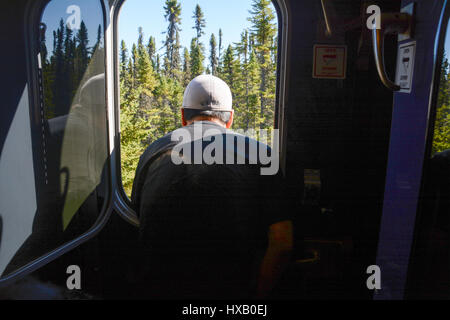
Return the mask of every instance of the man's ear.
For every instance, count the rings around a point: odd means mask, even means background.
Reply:
[[[227,129],[231,128],[233,121],[234,111],[229,112],[231,113],[230,120],[226,123],[226,127]]]
[[[181,114],[182,126],[187,126],[187,121],[185,119],[184,112],[184,108],[181,108]]]

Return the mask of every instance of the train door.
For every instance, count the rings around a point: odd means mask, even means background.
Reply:
[[[27,1],[1,2],[1,28],[8,31],[3,40],[11,46],[2,53],[2,88],[5,92],[2,104],[0,147],[0,284],[5,285],[18,276],[29,273],[91,238],[102,229],[111,214],[111,167],[110,154],[114,152],[109,107],[111,91],[107,90],[109,53],[107,52],[109,20],[109,8],[108,1]]]
[[[395,91],[383,208],[377,254],[377,264],[380,268],[381,278],[381,289],[375,292],[374,299],[398,299],[420,297],[448,297],[449,291],[448,272],[448,206],[444,209],[444,203],[449,196],[447,188],[436,189],[440,182],[447,183],[449,162],[439,153],[450,148],[448,137],[448,109],[442,99],[446,99],[448,63],[443,50],[449,46],[446,36],[448,21],[448,1],[425,1],[402,1],[402,11],[413,16],[413,34],[399,36],[397,57],[385,55],[385,60],[396,59],[396,78],[391,80],[383,73],[382,56],[378,56],[380,76],[385,86]],[[374,31],[374,43],[379,45],[384,29],[400,27],[398,19],[397,22],[387,22],[380,31]],[[440,236],[440,241],[435,240]]]
[[[290,71],[286,112],[287,125],[286,160],[286,174],[292,195],[297,201],[295,220],[298,248],[304,251],[297,257],[302,276],[290,282],[301,283],[301,293],[297,292],[293,295],[308,298],[404,299],[406,291],[426,269],[417,267],[416,256],[428,246],[413,239],[423,234],[421,220],[415,221],[424,196],[422,177],[428,182],[429,171],[422,170],[428,165],[432,147],[431,130],[437,125],[433,122],[437,101],[437,82],[442,60],[443,40],[439,38],[445,31],[444,1],[336,1],[290,2],[292,36],[289,55]],[[379,280],[372,282],[371,273],[379,274]],[[421,270],[409,275],[407,270]]]

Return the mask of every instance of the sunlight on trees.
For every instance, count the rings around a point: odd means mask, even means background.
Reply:
[[[182,8],[179,0],[165,0],[164,15],[168,24],[165,34],[163,57],[156,53],[155,38],[151,35],[145,47],[143,30],[139,27],[137,44],[132,45],[130,58],[124,40],[120,44],[120,106],[122,181],[126,193],[130,195],[136,169],[140,156],[152,142],[181,126],[181,117],[180,113],[185,86],[195,77],[206,72],[220,77],[230,86],[233,96],[233,107],[235,111],[234,129],[241,130],[258,129],[272,129],[274,124],[275,92],[276,88],[277,24],[275,13],[270,0],[253,0],[248,19],[251,23],[251,30],[243,30],[240,42],[224,46],[222,29],[219,30],[218,37],[214,34],[207,40],[208,52],[202,38],[207,21],[199,4],[194,8],[192,18],[196,35],[191,41],[190,48],[181,48],[180,42],[181,20],[180,16]],[[255,130],[254,139],[259,136]]]
[[[444,57],[443,62],[441,68],[441,77],[439,83],[439,88],[437,105],[436,110],[436,118],[434,128],[434,135],[433,140],[432,155],[445,150],[450,149],[450,90],[449,63],[444,52]]]

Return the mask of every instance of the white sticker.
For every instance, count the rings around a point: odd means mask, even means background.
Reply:
[[[399,46],[397,63],[396,78],[396,82],[401,88],[399,92],[407,93],[411,93],[415,62],[416,41],[405,43]]]
[[[314,53],[313,74],[313,78],[330,79],[346,79],[347,51],[347,46],[343,45],[314,45]]]

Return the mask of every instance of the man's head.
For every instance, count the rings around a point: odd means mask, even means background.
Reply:
[[[200,75],[193,79],[188,85],[184,93],[182,113],[182,123],[184,127],[195,121],[200,121],[205,120],[215,122],[227,128],[231,127],[233,120],[232,97],[231,90],[225,82],[215,76],[209,75]]]

